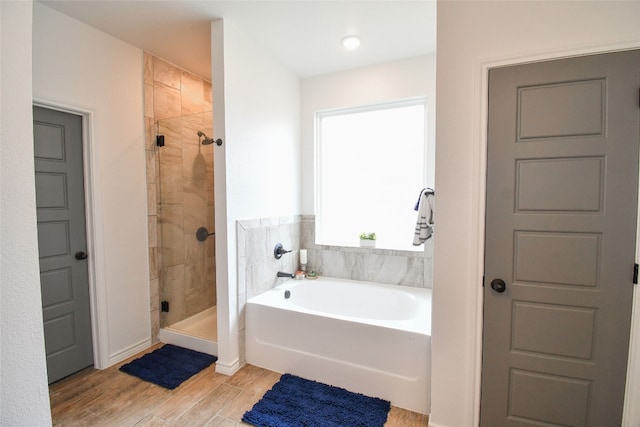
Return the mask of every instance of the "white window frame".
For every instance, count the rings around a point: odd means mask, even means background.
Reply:
[[[428,186],[427,181],[429,175],[427,169],[429,162],[428,135],[429,131],[428,126],[428,106],[427,97],[414,97],[410,98],[364,105],[360,106],[321,110],[315,113],[314,128],[314,156],[315,160],[314,169],[314,191],[315,213],[315,243],[318,245],[341,247],[356,247],[356,245],[346,245],[328,241],[323,241],[324,233],[322,229],[324,225],[322,215],[322,179],[320,175],[322,170],[321,122],[323,118],[340,115],[360,113],[370,111],[375,111],[421,105],[424,109],[424,116],[423,120],[424,130],[423,168],[422,172],[423,176],[423,188]],[[424,247],[413,246],[403,250],[411,252],[424,252]],[[374,250],[392,250],[396,251],[399,249],[386,248],[382,247]],[[421,188],[416,188],[416,202]],[[413,238],[410,234],[407,239]]]

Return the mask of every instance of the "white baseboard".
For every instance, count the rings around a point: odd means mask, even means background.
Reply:
[[[216,373],[219,373],[224,375],[231,376],[237,372],[240,368],[241,367],[238,359],[235,359],[232,364],[227,364],[221,363],[220,359],[216,363]]]
[[[142,341],[129,347],[109,355],[106,368],[114,365],[151,347],[152,343],[150,338]]]

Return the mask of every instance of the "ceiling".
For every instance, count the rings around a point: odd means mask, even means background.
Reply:
[[[325,1],[303,0],[273,1],[266,0],[254,1],[241,0],[225,1],[179,0],[36,0],[48,6],[209,80],[211,76],[210,22],[220,18],[245,34],[293,73],[303,78],[416,56],[435,52],[436,0],[411,0]],[[346,34],[355,34],[361,37],[362,43],[357,51],[344,51],[339,42]]]

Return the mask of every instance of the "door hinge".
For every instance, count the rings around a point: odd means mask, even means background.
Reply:
[[[633,284],[638,284],[638,280],[639,264],[635,263],[634,265],[633,274]]]

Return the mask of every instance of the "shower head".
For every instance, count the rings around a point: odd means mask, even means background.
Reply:
[[[200,138],[201,136],[203,139],[201,142],[202,145],[209,145],[214,143],[218,146],[222,146],[223,142],[222,139],[218,139],[214,140],[213,138],[206,137],[208,136],[201,131],[196,132]]]
[[[201,143],[203,145],[209,145],[213,143],[214,143],[214,141],[213,139],[206,136],[202,131],[198,131],[197,133],[199,137],[203,137],[204,138]]]

